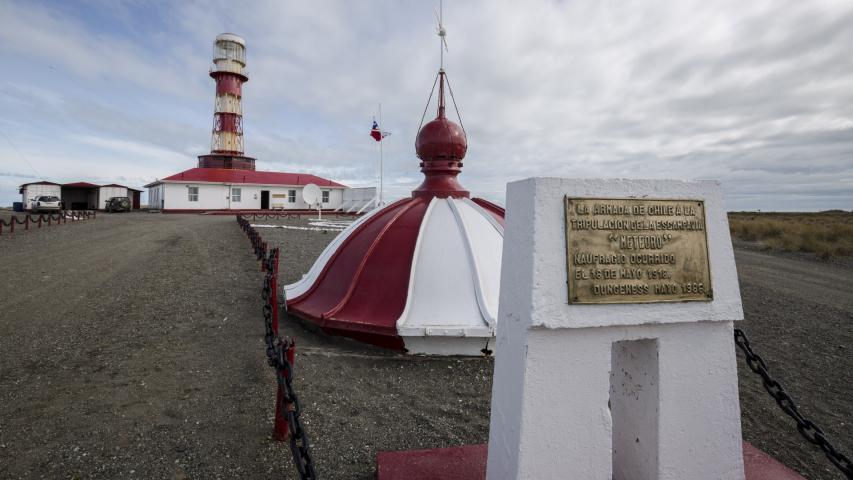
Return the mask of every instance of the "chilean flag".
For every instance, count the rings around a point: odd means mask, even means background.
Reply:
[[[389,132],[379,130],[379,126],[375,119],[373,121],[373,126],[369,135],[377,141],[380,141],[392,133]]]

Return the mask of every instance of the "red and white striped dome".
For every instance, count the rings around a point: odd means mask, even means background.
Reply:
[[[329,244],[303,279],[285,287],[288,311],[316,323],[326,331],[390,348],[404,349],[412,353],[479,355],[491,349],[496,325],[503,233],[504,209],[482,199],[472,199],[456,180],[468,146],[462,127],[444,117],[444,71],[440,70],[438,116],[418,133],[417,149],[425,179],[411,196],[366,214],[351,225]]]

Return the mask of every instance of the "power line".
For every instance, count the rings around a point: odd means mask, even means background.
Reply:
[[[39,178],[43,178],[39,173],[32,165],[25,155],[20,151],[6,134],[0,129],[0,132],[7,141],[18,154],[27,164],[30,168],[36,175]]]

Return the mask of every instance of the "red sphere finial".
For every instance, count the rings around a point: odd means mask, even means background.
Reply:
[[[416,137],[416,152],[421,161],[421,170],[426,177],[424,181],[412,194],[416,197],[430,196],[447,197],[469,197],[469,192],[465,191],[455,178],[461,172],[462,162],[467,150],[467,139],[464,131],[460,125],[447,119],[445,115],[444,79],[445,75],[444,69],[439,69],[439,89],[437,117],[423,126]]]
[[[462,127],[446,118],[445,113],[444,80],[445,73],[442,68],[439,72],[440,79],[437,117],[422,127],[416,139],[416,148],[417,156],[423,161],[448,160],[462,160],[467,150],[467,139]]]

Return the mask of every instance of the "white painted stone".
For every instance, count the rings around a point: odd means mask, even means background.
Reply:
[[[663,180],[590,180],[539,178],[509,183],[500,294],[487,479],[682,480],[743,480],[740,421],[734,348],[732,334],[733,322],[743,318],[734,258],[719,184],[711,181],[687,182]],[[568,305],[563,196],[578,197],[704,199],[714,301],[708,302],[582,305]]]

